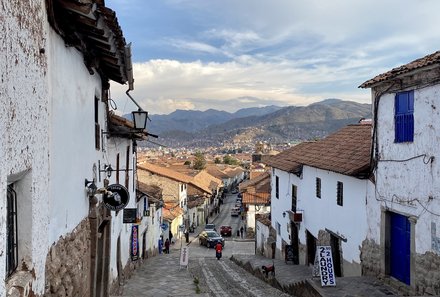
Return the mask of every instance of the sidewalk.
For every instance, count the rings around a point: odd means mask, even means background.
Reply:
[[[256,276],[264,280],[273,286],[287,293],[297,296],[324,297],[342,297],[346,296],[367,297],[376,296],[374,297],[389,296],[402,296],[396,291],[376,278],[363,276],[359,277],[341,277],[336,279],[336,287],[321,287],[320,279],[312,276],[312,267],[302,265],[286,264],[284,260],[266,258],[260,255],[251,256],[247,255],[233,255],[232,260],[237,264]],[[272,260],[276,270],[275,276],[269,275],[268,279],[261,272],[261,265],[272,265]]]

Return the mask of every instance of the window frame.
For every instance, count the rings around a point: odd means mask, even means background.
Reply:
[[[17,194],[13,188],[13,184],[7,186],[6,219],[6,242],[7,240],[6,249],[6,277],[10,277],[17,269],[18,265],[18,232],[17,209]]]
[[[394,142],[396,143],[413,142],[414,138],[414,89],[409,91],[397,92],[395,96],[394,107],[394,129],[395,135]]]
[[[343,182],[339,181],[337,183],[337,205],[342,206],[343,206]]]
[[[292,185],[291,192],[292,190],[291,197],[292,201],[291,210],[296,213],[297,207],[297,197],[298,199],[297,190],[297,186],[293,184]]]
[[[316,197],[320,199],[322,198],[322,190],[321,192],[322,188],[322,183],[321,178],[317,177],[316,178],[315,186],[316,190]]]

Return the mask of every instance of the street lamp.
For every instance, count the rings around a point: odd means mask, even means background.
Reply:
[[[143,110],[140,108],[139,107],[138,111],[133,111],[132,114],[134,125],[134,129],[136,130],[141,130],[139,131],[145,130],[148,117],[148,112]]]

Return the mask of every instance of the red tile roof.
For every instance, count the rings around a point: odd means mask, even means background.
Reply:
[[[305,165],[335,172],[347,175],[365,178],[369,175],[370,148],[371,146],[371,125],[367,124],[358,124],[354,125],[349,125],[330,135],[322,140],[314,142],[304,142],[284,151],[277,155],[266,159],[266,163],[271,166],[292,173],[299,174],[302,170],[302,166]]]
[[[270,203],[270,193],[249,193],[245,192],[247,193],[243,193],[242,200],[243,204],[259,205],[264,204],[262,205],[266,205]]]
[[[387,72],[381,74],[365,82],[358,87],[362,88],[369,88],[378,83],[387,81],[403,74],[405,74],[421,68],[438,64],[437,66],[440,66],[440,51],[436,51],[438,52],[433,53],[421,58],[415,60],[407,64],[394,68]]]
[[[194,178],[178,172],[174,170],[168,169],[168,168],[151,164],[151,163],[144,162],[138,165],[138,169],[148,171],[155,174],[180,182],[184,183],[189,184],[209,194],[213,194],[211,190],[203,184],[196,180]]]

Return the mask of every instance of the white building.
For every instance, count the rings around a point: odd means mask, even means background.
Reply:
[[[267,159],[266,163],[272,167],[271,181],[271,221],[277,235],[276,241],[277,257],[285,257],[286,245],[292,246],[294,254],[294,263],[301,264],[314,264],[316,245],[330,245],[332,250],[336,276],[361,275],[360,254],[359,248],[366,236],[367,231],[366,202],[372,191],[373,185],[367,178],[369,174],[369,169],[371,138],[371,125],[359,124],[345,127],[324,139],[316,142],[304,142]]]
[[[420,294],[440,295],[440,208],[440,166],[438,161],[440,157],[440,119],[439,115],[440,73],[440,51],[432,54],[377,76],[361,85],[362,88],[371,88],[374,115],[373,130],[374,151],[373,158],[376,189],[374,198],[368,201],[368,221],[369,225],[367,238],[362,247],[363,270],[369,274],[391,276],[391,280],[397,280],[399,285]]]
[[[132,139],[143,135],[120,132],[130,131],[130,123],[117,124],[109,113],[109,79],[124,85],[131,75],[130,58],[126,56],[126,43],[113,11],[93,2],[31,0],[22,3],[4,2],[0,13],[4,50],[0,58],[2,77],[0,92],[2,98],[0,126],[3,132],[0,142],[1,163],[0,180],[0,235],[0,297],[23,291],[22,296],[34,295],[107,296],[113,284],[118,287],[118,281],[126,276],[132,266],[131,256],[131,228],[122,223],[122,212],[110,211],[102,205],[102,194],[92,195],[96,186],[103,194],[108,184],[120,184],[126,187],[131,198],[125,205],[129,208],[136,208],[134,180],[135,157]],[[105,171],[109,164],[114,171]]]

